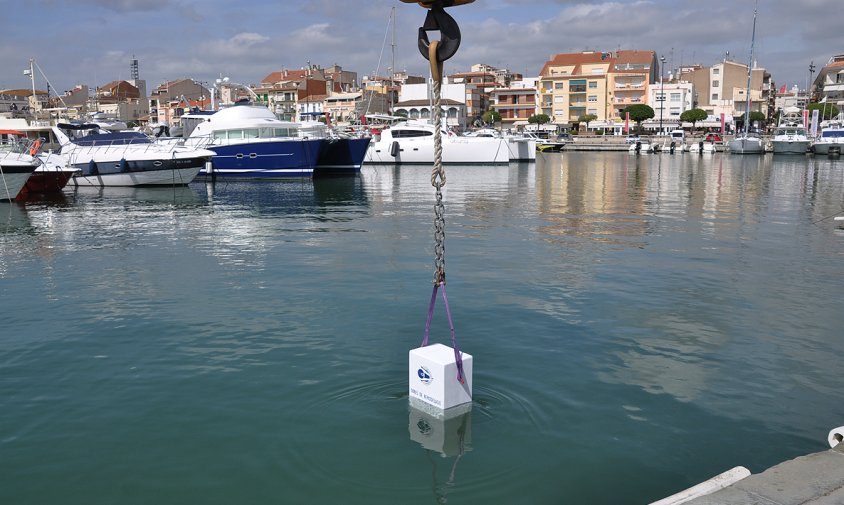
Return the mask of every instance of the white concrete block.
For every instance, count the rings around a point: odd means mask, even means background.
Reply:
[[[427,346],[409,350],[409,397],[418,399],[439,409],[444,410],[467,403],[472,403],[472,379],[473,361],[472,356],[464,352],[461,353],[464,375],[464,383],[460,383],[457,378],[457,367],[453,348],[441,344],[434,344]]]

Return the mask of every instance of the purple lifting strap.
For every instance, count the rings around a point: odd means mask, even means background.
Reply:
[[[424,347],[428,345],[430,328],[435,306],[438,288],[442,286],[442,296],[451,333],[453,349],[458,372],[457,380],[462,384],[465,382],[463,370],[462,357],[456,338],[452,317],[447,297],[444,283],[438,283],[434,285],[426,321],[424,332],[424,337],[420,347]]]

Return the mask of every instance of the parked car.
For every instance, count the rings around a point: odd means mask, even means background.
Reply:
[[[710,133],[706,135],[705,140],[705,141],[710,142],[722,142],[723,140],[720,134],[714,133]]]

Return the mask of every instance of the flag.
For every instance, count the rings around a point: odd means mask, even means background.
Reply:
[[[823,99],[818,102],[819,103],[823,103],[824,105],[827,101],[827,99],[826,95]]]
[[[784,84],[780,87],[779,92],[779,94],[785,94],[786,92],[786,84]]]
[[[813,137],[817,136],[818,127],[819,111],[818,109],[814,109],[812,112],[811,118],[810,135]]]
[[[721,135],[724,135],[725,133],[725,113],[722,112],[720,115],[721,131]]]

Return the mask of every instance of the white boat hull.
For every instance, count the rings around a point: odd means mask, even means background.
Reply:
[[[509,155],[509,161],[535,161],[536,157],[536,141],[532,139],[507,139],[507,144]]]
[[[737,138],[730,141],[728,145],[730,152],[736,154],[761,154],[765,151],[763,142],[761,138]]]
[[[5,153],[0,153],[0,200],[14,200],[17,196],[39,164],[38,160],[28,155],[15,152],[7,152]]]
[[[844,149],[844,141],[838,142],[826,142],[818,141],[813,144],[813,152],[817,155],[828,155],[830,152],[830,148],[837,148],[839,154],[841,154]]]
[[[0,200],[14,200],[26,183],[35,167],[34,167],[28,172],[7,172],[6,170],[2,170],[2,174],[0,176]]]
[[[442,135],[442,162],[450,164],[496,164],[509,163],[510,156],[507,140],[495,138],[480,138],[462,137],[451,135]],[[432,137],[411,137],[383,140],[371,142],[365,158],[365,163],[384,164],[432,164],[434,160],[434,143]]]
[[[97,187],[114,186],[166,186],[185,185],[196,179],[201,167],[195,166],[186,168],[120,173],[89,175],[77,175],[71,178],[69,185],[76,186],[93,186]]]
[[[809,144],[809,140],[772,140],[772,148],[774,154],[806,154]]]

